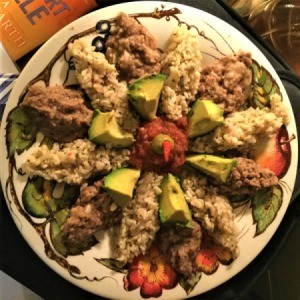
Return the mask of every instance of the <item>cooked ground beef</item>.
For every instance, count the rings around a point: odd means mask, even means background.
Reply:
[[[199,87],[199,94],[200,98],[205,98],[210,99],[216,103],[226,111],[224,112],[233,112],[244,106],[249,94],[249,89],[252,78],[252,73],[250,67],[252,61],[250,52],[247,53],[243,52],[238,52],[236,55],[224,57],[215,63],[203,68],[201,75]]]
[[[82,91],[67,89],[62,86],[54,86],[50,87],[38,86],[32,85],[29,89],[28,94],[21,106],[35,123],[37,127],[44,135],[49,137],[58,142],[69,142],[84,137],[87,133],[88,127],[92,117],[93,111],[88,108],[84,103],[84,97]]]
[[[168,257],[174,269],[179,273],[187,277],[191,275],[196,269],[195,260],[200,247],[202,236],[202,231],[200,226],[197,222],[193,222],[194,227],[191,230],[191,228],[175,226],[167,226],[162,228],[158,235],[158,240],[157,245],[162,251],[166,257]]]
[[[66,246],[84,249],[92,245],[95,240],[94,235],[96,231],[103,228],[104,229],[117,225],[121,220],[121,211],[111,199],[107,193],[101,191],[102,181],[96,181],[92,186],[83,185],[80,190],[80,195],[76,203],[72,208],[70,212],[70,215],[62,227],[62,238]]]
[[[262,168],[261,166],[251,159],[241,157],[237,157],[237,166],[232,169],[231,173],[231,177],[228,183],[220,187],[220,190],[232,194],[251,194],[260,189],[272,186],[278,184],[278,178],[271,170]]]
[[[115,20],[115,28],[112,30],[111,35],[108,39],[106,45],[107,48],[106,53],[106,57],[109,62],[116,65],[116,67],[120,73],[120,77],[128,81],[132,79],[139,78],[147,74],[159,73],[161,68],[160,61],[160,53],[157,48],[157,43],[155,39],[145,27],[140,24],[133,18],[128,17],[125,13],[120,13]]]

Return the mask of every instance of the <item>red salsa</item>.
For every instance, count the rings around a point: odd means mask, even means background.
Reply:
[[[175,174],[180,172],[181,168],[185,161],[185,152],[188,146],[188,141],[186,132],[187,126],[187,118],[182,116],[176,123],[163,118],[157,118],[150,122],[145,123],[144,126],[140,127],[138,131],[136,141],[133,146],[130,159],[130,164],[134,167],[138,169],[155,172],[161,174],[169,172]],[[174,145],[170,153],[168,161],[166,162],[163,155],[154,151],[152,144],[153,139],[160,134],[166,134],[174,140]]]

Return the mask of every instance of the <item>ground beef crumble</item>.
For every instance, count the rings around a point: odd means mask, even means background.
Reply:
[[[58,142],[68,142],[85,137],[93,114],[93,111],[86,106],[83,93],[78,90],[67,89],[62,86],[57,86],[47,87],[34,85],[29,88],[28,95],[20,106],[22,107],[43,134]]]
[[[201,242],[202,236],[202,231],[200,226],[197,222],[193,221],[193,228],[189,228],[180,226],[164,226],[158,234],[158,246],[164,254],[170,261],[173,267],[177,272],[182,274],[187,277],[191,275],[196,269],[196,257],[200,249]]]
[[[217,62],[207,66],[202,69],[199,87],[199,95],[201,99],[206,98],[213,101],[223,108],[225,112],[233,112],[238,110],[246,104],[246,101],[249,95],[249,88],[252,78],[252,73],[250,68],[252,61],[251,54],[249,51],[248,53],[240,51],[235,55],[223,57]]]
[[[111,197],[106,193],[101,191],[102,181],[98,181],[90,186],[83,184],[80,190],[80,195],[74,206],[72,207],[68,218],[61,228],[62,232],[62,239],[66,246],[82,249],[91,246],[95,240],[94,235],[97,230],[109,228],[120,223],[121,219],[121,211],[111,199]]]
[[[254,160],[242,157],[236,158],[237,162],[237,166],[233,168],[231,172],[231,176],[227,184],[221,185],[215,182],[216,185],[219,186],[220,191],[228,193],[233,195],[236,194],[253,194],[258,190],[264,188],[276,185],[278,183],[278,179],[276,175],[271,171],[269,169],[265,169],[255,162]]]
[[[109,62],[116,65],[117,70],[120,72],[120,78],[128,81],[132,79],[136,79],[144,76],[148,74],[159,73],[161,68],[160,59],[160,53],[158,49],[156,40],[145,27],[140,24],[133,18],[128,17],[125,13],[120,13],[115,20],[115,28],[112,30],[111,35],[108,39],[106,45],[107,49],[106,52],[106,57]]]

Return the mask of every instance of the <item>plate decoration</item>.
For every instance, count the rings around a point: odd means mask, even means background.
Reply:
[[[68,273],[72,280],[91,283],[109,281],[129,292],[135,290],[142,298],[161,297],[167,290],[180,289],[190,296],[206,275],[214,279],[220,267],[231,267],[239,258],[238,243],[255,229],[251,236],[254,240],[265,233],[276,218],[286,196],[291,194],[292,186],[284,180],[290,168],[293,154],[291,144],[296,142],[296,135],[288,130],[289,118],[282,100],[282,90],[269,71],[250,55],[238,51],[209,21],[204,21],[204,29],[181,19],[181,5],[169,8],[162,5],[150,12],[135,13],[98,20],[95,26],[70,37],[39,74],[29,82],[20,94],[17,105],[8,113],[5,128],[8,168],[8,175],[5,185],[6,198],[16,222],[22,223],[24,218],[42,241],[45,256]],[[78,131],[78,142],[69,139],[68,129],[59,137],[52,133],[46,135],[40,124],[28,112],[26,99],[36,97],[44,90],[51,91],[53,73],[58,64],[62,65],[59,81],[60,89],[56,93],[70,97],[78,98],[87,105],[89,111],[83,110],[79,114],[93,114],[88,124],[82,123],[86,129],[83,135]],[[178,30],[170,34],[171,41],[154,53],[145,64],[152,72],[139,73],[140,69],[129,62],[124,66],[117,44],[127,48],[128,31],[135,30],[148,41],[148,28],[141,24],[145,21],[172,23]],[[170,79],[174,75],[173,60],[182,42],[177,40],[181,33],[186,38],[188,46],[195,47],[196,40],[207,45],[205,49],[196,49],[192,55],[204,63],[199,74],[191,72],[188,76],[199,85],[196,92],[187,89],[181,101],[178,96],[171,108],[172,92],[178,93],[180,84],[187,85],[183,74],[174,88]],[[280,119],[275,131],[266,135],[250,149],[247,141],[235,145],[219,142],[220,138],[230,135],[230,122],[236,122],[236,115],[247,123],[249,114],[269,114],[260,130],[272,122],[272,118]],[[162,83],[158,96],[160,102],[137,104],[136,90],[146,82],[145,78]],[[146,242],[135,249],[133,236],[138,233],[136,227],[131,233],[132,243],[122,242],[130,233],[119,233],[128,225],[126,220],[141,226],[142,220],[149,221],[150,235],[145,228]],[[62,152],[71,162],[74,156],[81,166],[66,175],[55,175],[61,162],[48,162]],[[105,118],[117,128],[113,142],[102,130],[104,121],[94,130],[93,123],[100,118]],[[230,85],[230,75],[226,69],[229,65],[236,67],[244,75],[238,81],[243,87],[238,91]],[[173,205],[168,189],[182,196],[184,203],[169,213],[161,207]],[[219,118],[208,117],[201,123],[196,111],[212,110]],[[116,101],[101,101],[97,95],[105,93],[108,85],[112,85],[111,95]],[[97,247],[104,242],[103,231],[111,235],[108,239],[118,246],[106,246],[102,253]],[[78,176],[91,156],[96,162],[87,175]],[[98,210],[93,223],[79,223],[94,209]],[[85,256],[91,265],[104,267],[90,274],[84,266]],[[98,81],[89,73],[102,68],[107,72]],[[141,48],[132,63],[140,62],[148,50]],[[206,169],[208,165],[217,165],[221,160],[223,165],[217,172]],[[24,168],[29,162],[46,165],[39,169]],[[197,127],[200,123],[212,127],[199,134]],[[163,57],[165,68],[150,59],[156,60],[155,56]],[[225,227],[221,218],[228,218],[229,227],[238,224],[238,229]],[[115,186],[122,186],[122,181],[126,182],[129,195]],[[212,83],[216,75],[224,78],[216,80],[220,93]],[[230,240],[230,245],[223,241],[235,232]],[[251,216],[252,222],[244,221],[246,215]],[[21,190],[16,187],[17,182],[22,182]],[[125,21],[133,26],[123,28]],[[234,101],[222,100],[222,95]],[[36,161],[48,155],[42,163]],[[257,182],[257,177],[263,177],[264,181]],[[194,117],[198,123],[192,128]],[[94,81],[99,87],[89,85]],[[80,238],[73,232],[81,232]],[[76,258],[84,261],[77,264]],[[88,136],[90,141],[82,143]],[[244,169],[237,168],[245,163]],[[118,77],[113,77],[116,69]],[[183,162],[178,161],[182,154]],[[255,171],[259,176],[251,175]],[[229,178],[236,178],[228,183]],[[118,233],[113,231],[116,226]]]

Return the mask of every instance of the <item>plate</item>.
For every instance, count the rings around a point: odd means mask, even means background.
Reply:
[[[265,82],[278,87],[291,116],[291,121],[286,130],[289,137],[296,137],[296,128],[292,110],[287,94],[279,78],[270,63],[255,45],[241,33],[223,21],[205,12],[186,6],[175,3],[150,1],[120,4],[98,10],[81,18],[70,24],[56,34],[39,49],[26,66],[18,79],[10,96],[3,118],[1,130],[1,146],[4,152],[1,158],[1,176],[2,186],[10,212],[19,230],[31,247],[42,260],[56,272],[72,283],[92,293],[110,298],[127,299],[136,299],[149,295],[142,292],[138,285],[131,291],[125,291],[124,279],[127,275],[128,270],[115,265],[113,261],[108,259],[109,239],[105,235],[100,243],[80,255],[71,255],[64,257],[53,248],[49,234],[49,219],[36,218],[27,214],[22,203],[22,194],[28,178],[19,168],[31,152],[34,146],[26,147],[25,151],[13,151],[12,155],[8,156],[7,131],[9,124],[9,117],[20,101],[30,83],[41,80],[49,83],[49,85],[61,84],[67,81],[72,81],[72,67],[64,56],[66,43],[73,38],[90,34],[89,40],[96,36],[95,25],[100,20],[107,20],[113,18],[122,11],[137,18],[142,24],[146,26],[157,39],[159,48],[164,49],[173,30],[178,24],[186,23],[197,33],[200,40],[203,59],[203,67],[227,55],[231,55],[241,49],[251,51],[255,64],[253,71],[258,83]],[[215,271],[209,275],[199,271],[190,282],[178,277],[172,287],[161,285],[152,296],[163,298],[180,299],[197,295],[212,289],[223,283],[238,273],[250,263],[261,251],[266,245],[277,229],[285,213],[289,203],[295,180],[298,155],[297,139],[289,143],[289,156],[290,162],[284,176],[280,178],[279,184],[275,190],[259,196],[264,202],[265,213],[263,217],[257,217],[256,213],[261,212],[254,199],[235,208],[235,221],[239,231],[240,255],[232,262],[226,265],[213,253],[215,260]],[[17,145],[15,150],[23,146]]]

